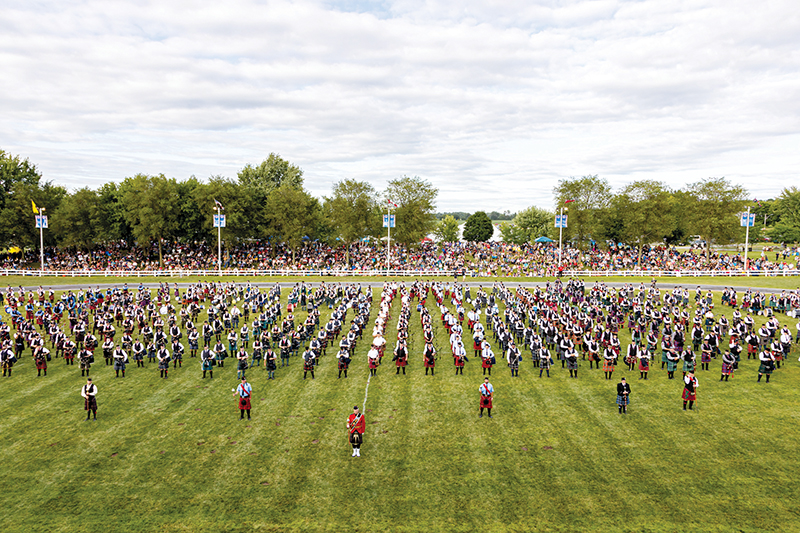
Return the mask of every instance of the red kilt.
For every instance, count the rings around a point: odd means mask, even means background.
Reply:
[[[369,368],[372,369],[377,369],[378,367],[379,360],[370,358],[369,361]]]
[[[304,371],[313,371],[314,369],[313,361],[304,361]]]
[[[463,359],[457,358],[457,356],[454,360],[455,367],[459,368],[465,366]]]
[[[251,409],[251,401],[249,395],[248,397],[239,399],[239,409],[242,410],[247,410]]]
[[[482,341],[474,341],[473,345],[475,351],[479,351],[482,350]]]
[[[492,366],[491,359],[489,358],[482,358],[482,368],[492,368],[493,364]]]
[[[407,365],[407,359],[405,358],[398,358],[396,361],[396,366],[399,367],[403,367]]]
[[[38,359],[38,357],[36,361],[36,366],[37,370],[46,370],[47,368],[47,362],[45,358]]]
[[[434,368],[435,366],[435,359],[430,359],[426,357],[424,360],[424,367],[427,368]]]
[[[642,371],[649,371],[649,359],[645,364],[645,360],[641,359],[639,361],[639,370]]]
[[[696,401],[696,391],[694,392],[690,391],[686,388],[685,387],[682,396],[682,398],[687,401]]]
[[[338,364],[338,370],[346,370],[348,367],[347,363],[345,360],[341,359],[339,359]]]
[[[479,406],[482,408],[486,408],[491,409],[492,407],[492,398],[489,396],[481,396],[480,403],[479,401]]]
[[[85,399],[85,410],[90,411],[88,410],[96,411],[97,409],[97,404],[96,399],[94,396],[90,396],[86,398]]]

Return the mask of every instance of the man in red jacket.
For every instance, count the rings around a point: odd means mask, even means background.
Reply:
[[[352,457],[360,457],[360,448],[363,441],[363,435],[365,431],[365,421],[364,417],[360,412],[358,406],[354,406],[353,412],[348,419],[347,426],[349,433],[349,441],[352,445],[353,449]]]

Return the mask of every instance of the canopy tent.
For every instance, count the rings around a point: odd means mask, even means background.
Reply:
[[[534,240],[534,242],[539,243],[551,243],[555,241],[545,236],[540,236]]]

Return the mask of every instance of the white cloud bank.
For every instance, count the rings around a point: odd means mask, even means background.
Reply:
[[[676,188],[709,176],[725,176],[763,198],[777,195],[784,186],[798,183],[800,130],[800,19],[793,1],[572,1],[516,2],[358,1],[107,2],[90,0],[72,2],[5,2],[0,46],[0,148],[30,158],[51,180],[69,187],[94,186],[140,172],[185,177],[232,176],[247,163],[258,163],[273,151],[305,169],[307,187],[316,195],[328,194],[333,183],[346,177],[370,181],[378,188],[399,175],[419,175],[440,187],[439,210],[516,210],[533,204],[551,207],[553,186],[564,177],[597,173],[618,187],[637,179],[659,179]]]

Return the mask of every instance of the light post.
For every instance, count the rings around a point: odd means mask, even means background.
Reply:
[[[558,263],[558,268],[560,269],[562,265],[562,256],[563,234],[563,228],[567,227],[567,222],[566,215],[564,215],[564,211],[568,209],[562,206],[560,209],[560,214],[556,216],[555,226],[559,228],[559,240]]]
[[[387,199],[387,213],[384,217],[384,221],[383,225],[387,228],[387,254],[386,258],[387,276],[389,275],[390,265],[391,233],[391,228],[395,226],[395,219],[394,215],[391,215],[391,211],[392,207],[398,207],[391,200]]]
[[[42,277],[45,266],[44,259],[43,236],[43,229],[48,227],[48,222],[47,217],[45,214],[46,210],[44,207],[38,208],[32,200],[33,209],[35,216],[35,227],[39,228],[40,232],[40,275]]]
[[[226,223],[225,216],[220,213],[224,208],[220,202],[214,199],[216,214],[214,217],[214,225],[218,230],[218,270],[220,275],[222,275],[221,260],[221,228],[225,227]]]
[[[751,208],[752,207],[748,206],[747,213],[742,215],[740,225],[745,226],[746,228],[746,239],[744,251],[744,263],[745,275],[749,278],[749,258],[748,254],[749,250],[749,228],[754,225],[754,221],[755,215],[751,215]]]

